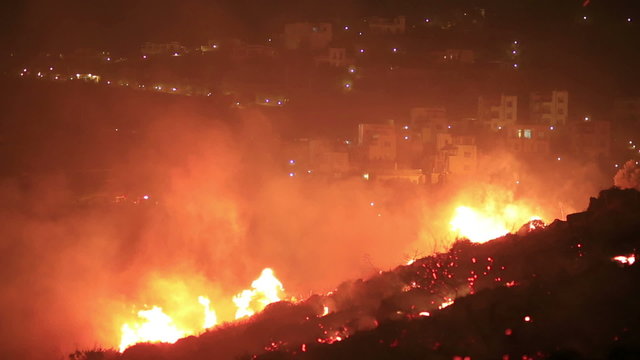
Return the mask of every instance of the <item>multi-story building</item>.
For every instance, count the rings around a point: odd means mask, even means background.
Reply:
[[[536,124],[531,124],[527,125],[511,125],[506,128],[506,145],[509,151],[523,155],[540,155],[542,156],[550,154],[550,147],[551,133],[553,128],[546,125]]]
[[[314,173],[336,177],[342,176],[350,171],[351,167],[349,153],[349,147],[344,141],[321,139],[312,139],[309,143],[309,149],[311,168]]]
[[[327,48],[333,39],[332,27],[332,23],[319,23],[302,22],[298,23],[293,23],[285,24],[283,38],[284,44],[284,48],[290,50],[300,49],[319,50]]]
[[[410,125],[413,129],[420,130],[423,143],[428,143],[432,144],[435,143],[437,133],[446,132],[449,126],[447,118],[447,113],[445,107],[415,107],[410,110]]]
[[[433,169],[431,173],[431,183],[441,183],[450,181],[455,179],[473,175],[477,169],[477,148],[474,136],[462,135],[455,135],[448,133],[440,133],[436,135],[436,152],[433,165]]]
[[[391,121],[386,124],[358,124],[358,146],[363,158],[368,164],[373,165],[388,166],[395,163],[396,159],[396,125]]]
[[[325,54],[317,56],[315,58],[316,65],[325,64],[336,67],[343,67],[354,63],[354,59],[348,57],[345,48],[336,48],[330,47]]]
[[[568,114],[568,91],[563,91],[554,90],[547,92],[534,92],[530,94],[530,122],[550,126],[563,126],[567,124]]]
[[[404,34],[406,31],[406,20],[405,16],[397,16],[393,18],[371,17],[367,18],[367,21],[370,31],[374,33],[387,34]]]
[[[517,121],[517,96],[511,95],[505,95],[503,94],[498,96],[483,96],[479,98],[478,105],[478,117],[483,127],[495,131],[499,131],[506,128],[508,126],[514,125]]]
[[[282,163],[286,170],[289,176],[300,176],[317,175],[335,177],[341,177],[348,173],[351,169],[349,147],[344,141],[321,139],[314,139],[302,138],[283,144]]]

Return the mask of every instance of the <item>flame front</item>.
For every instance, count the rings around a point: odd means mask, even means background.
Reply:
[[[254,280],[251,285],[252,289],[246,289],[234,296],[233,301],[238,308],[235,315],[236,319],[250,316],[260,311],[270,304],[281,300],[280,295],[284,291],[282,283],[274,276],[273,270],[269,268],[265,268],[258,279]]]
[[[122,335],[119,347],[120,352],[137,343],[146,342],[157,342],[174,343],[181,338],[187,336],[186,332],[176,327],[173,323],[172,318],[163,312],[162,308],[155,306],[149,310],[139,310],[138,317],[145,320],[141,323],[132,325],[126,323],[121,327]]]
[[[493,209],[486,209],[482,211],[466,206],[460,206],[456,208],[453,218],[450,222],[451,230],[455,233],[457,237],[466,238],[475,243],[483,243],[503,236],[509,233],[515,226],[519,226],[529,222],[529,230],[532,231],[539,228],[544,227],[544,223],[540,217],[529,215],[525,207],[513,205],[507,205],[500,211]]]
[[[210,301],[207,297],[199,296],[198,299],[199,303],[204,307],[204,311],[205,315],[203,323],[203,329],[207,329],[211,328],[217,324],[217,316],[214,310],[210,308]]]
[[[137,313],[139,319],[137,322],[125,323],[121,328],[121,339],[119,347],[120,352],[133,345],[140,343],[149,342],[153,343],[157,342],[174,343],[181,338],[192,335],[215,326],[218,322],[217,314],[211,307],[211,302],[209,298],[200,295],[197,300],[203,308],[204,316],[200,326],[184,325],[182,321],[178,321],[179,325],[158,306],[154,306],[149,310],[142,310]],[[237,308],[235,315],[236,319],[252,315],[264,309],[268,304],[279,301],[284,292],[283,284],[276,278],[272,269],[266,267],[258,278],[251,283],[251,289],[244,290],[232,298]]]
[[[475,243],[483,243],[488,241],[505,235],[509,233],[505,226],[503,221],[497,217],[486,216],[467,206],[459,206],[455,211],[454,217],[450,223],[452,231],[456,232],[461,237],[466,238]]]

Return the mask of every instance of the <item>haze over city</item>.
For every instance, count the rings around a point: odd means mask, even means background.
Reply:
[[[0,356],[14,359],[180,359],[407,358],[462,359],[632,358],[640,352],[635,293],[640,177],[639,9],[634,1],[572,0],[271,1],[47,1],[29,0],[1,3],[0,92],[0,261],[4,284],[0,292]],[[585,314],[599,312],[599,294],[607,293],[619,300],[619,307],[602,312],[601,328]],[[566,322],[557,308],[580,319],[572,324],[586,332],[558,338]],[[569,305],[582,292],[592,294],[592,303]],[[533,304],[527,298],[551,296]]]

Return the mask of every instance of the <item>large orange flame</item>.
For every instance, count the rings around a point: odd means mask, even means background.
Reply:
[[[139,310],[138,317],[144,320],[140,323],[131,325],[125,323],[122,327],[122,335],[119,350],[122,352],[127,348],[137,343],[144,342],[157,342],[174,343],[181,338],[187,335],[187,332],[176,327],[171,317],[164,313],[161,307],[155,306],[148,310]]]
[[[203,308],[203,319],[200,325],[188,326],[176,323],[173,318],[165,313],[161,307],[154,305],[151,309],[138,311],[138,319],[122,325],[121,330],[121,338],[119,348],[121,352],[134,344],[148,342],[155,342],[174,343],[181,338],[192,335],[215,326],[218,322],[217,314],[211,307],[211,302],[209,298],[200,295],[197,300]],[[252,282],[251,289],[245,289],[231,299],[237,308],[235,315],[236,319],[253,315],[265,308],[268,304],[279,301],[284,294],[283,284],[275,277],[273,269],[267,268],[262,271],[260,277]]]
[[[535,220],[540,220],[540,217],[531,215],[525,207],[511,204],[506,206],[500,212],[494,209],[490,209],[483,211],[466,206],[460,206],[455,209],[454,216],[450,222],[451,230],[455,233],[457,237],[469,239],[473,243],[483,243],[503,236],[507,234],[528,222]]]
[[[247,316],[251,316],[265,308],[268,304],[280,301],[280,296],[284,291],[282,283],[275,277],[273,270],[269,268],[265,268],[258,279],[254,280],[251,285],[252,289],[247,289],[234,296],[233,301],[238,308],[235,315],[236,319],[242,318]]]

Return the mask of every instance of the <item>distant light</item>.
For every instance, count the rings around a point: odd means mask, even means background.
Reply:
[[[307,173],[310,174],[312,173],[312,170],[307,170]]]
[[[583,20],[587,20],[587,16],[583,16]]]
[[[115,131],[118,132],[120,130],[117,128],[115,128]]]
[[[23,72],[27,72],[27,68],[25,68],[24,67]]]
[[[584,121],[590,121],[590,117],[589,116],[585,116],[584,119]]]
[[[506,328],[504,333],[507,337],[508,336],[512,335],[513,331],[512,333],[512,329],[508,328]]]
[[[519,66],[517,63],[512,65],[514,66],[513,67],[517,69]]]
[[[425,21],[427,23],[431,22],[430,21],[430,19],[429,18],[425,18],[424,22]]]
[[[210,91],[207,95],[207,96],[211,96],[212,94]]]
[[[447,128],[450,129],[453,127],[450,125],[448,125]]]
[[[369,206],[370,205],[371,206],[375,206],[375,202],[370,202]]]
[[[179,53],[175,52],[174,51],[173,56],[179,56]]]
[[[270,99],[265,99],[265,103],[269,103],[270,101]]]
[[[397,48],[393,48],[392,50],[394,53],[397,52]]]
[[[53,67],[50,67],[49,70],[52,71],[53,71]]]
[[[525,316],[523,320],[526,322],[530,322],[531,321],[531,317],[527,315],[528,316]]]
[[[145,195],[144,194],[143,199],[148,200],[150,198],[149,195]]]
[[[409,140],[409,136],[404,136],[404,140]]]
[[[352,85],[348,83],[346,84],[345,85],[346,88],[350,88],[351,86]]]
[[[627,18],[627,22],[632,22],[632,18]]]
[[[365,49],[359,49],[360,54],[361,53],[364,53],[365,51]]]
[[[295,175],[295,173],[291,172],[287,175],[290,177],[294,177]]]
[[[363,179],[368,180],[370,179],[370,175],[367,173],[366,173],[362,175]]]
[[[514,41],[513,42],[514,45],[518,45],[520,43],[517,41],[518,40]]]
[[[512,54],[517,54],[517,52],[518,51],[514,50],[513,49]]]
[[[175,91],[173,92],[177,91],[177,88],[173,87],[172,90],[173,91]]]
[[[111,58],[109,57],[105,59],[108,61],[111,61]]]
[[[283,104],[282,101],[279,100],[277,103],[278,105],[282,105]]]
[[[361,36],[364,34],[361,32],[359,32],[358,35]]]
[[[404,131],[405,130],[408,130],[410,128],[408,127],[410,126],[407,125],[403,126]]]
[[[273,40],[270,38],[269,37],[267,41],[270,42]]]
[[[107,84],[110,85],[111,83],[111,81],[107,81]]]
[[[294,165],[296,163],[295,160],[292,159],[287,162],[291,165]]]
[[[218,46],[217,44],[213,44],[212,46],[215,50]]]
[[[520,183],[520,182],[518,179],[515,183],[519,185]]]
[[[430,316],[430,313],[426,311],[422,311],[424,312],[421,312],[417,315],[426,317]]]
[[[614,167],[617,168],[619,167],[619,164],[615,164]]]
[[[561,157],[557,157],[557,161],[560,161],[561,159]]]
[[[147,56],[145,55],[142,56],[143,59],[147,59]]]
[[[349,26],[344,26],[344,30],[349,30]]]
[[[502,126],[498,126],[498,130],[502,130]]]
[[[556,128],[554,126],[550,126],[549,129],[549,130],[553,130]]]

